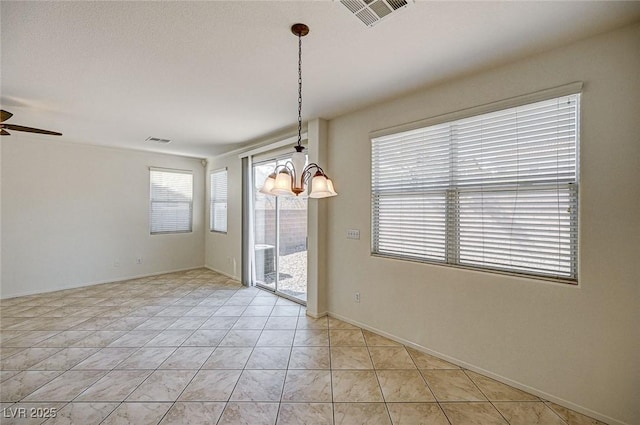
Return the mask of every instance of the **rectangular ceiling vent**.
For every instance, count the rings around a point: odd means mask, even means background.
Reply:
[[[391,15],[395,12],[403,9],[414,2],[414,0],[339,0],[343,5],[362,22],[366,25],[370,27],[374,25],[383,19]]]
[[[148,137],[145,141],[158,143],[163,144],[167,144],[171,142],[171,140],[170,139],[166,139],[154,137]]]

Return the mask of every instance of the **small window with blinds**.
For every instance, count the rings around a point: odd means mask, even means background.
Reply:
[[[150,168],[150,234],[180,233],[192,231],[193,193],[193,175],[191,171]]]
[[[575,283],[577,278],[578,216],[578,187],[579,93],[372,139],[372,252],[377,255],[551,278]]]
[[[227,233],[227,168],[215,171],[210,174],[210,231],[217,232]]]

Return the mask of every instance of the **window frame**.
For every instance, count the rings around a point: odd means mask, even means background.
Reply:
[[[371,151],[371,230],[371,256],[376,257],[431,264],[489,273],[494,273],[542,280],[574,285],[578,285],[579,271],[578,239],[579,235],[579,195],[580,157],[579,153],[580,139],[580,95],[582,91],[582,81],[526,95],[507,99],[402,125],[376,131],[370,133]],[[460,254],[460,233],[452,239],[460,220],[449,211],[452,205],[459,207],[459,200],[451,201],[451,197],[458,198],[462,192],[476,190],[476,187],[459,188],[449,182],[448,187],[441,187],[445,197],[444,205],[447,210],[444,216],[445,251],[443,260],[420,258],[399,254],[393,254],[377,252],[376,247],[379,236],[376,232],[376,213],[375,208],[380,206],[374,187],[374,139],[414,130],[450,123],[491,113],[570,95],[577,95],[575,145],[575,180],[569,184],[568,190],[573,199],[570,221],[570,231],[572,235],[570,260],[572,276],[568,277],[547,273],[500,269],[494,266],[461,264],[459,258],[449,258]]]
[[[209,209],[210,207],[209,216],[209,231],[214,233],[227,234],[228,232],[228,170],[226,166],[224,168],[213,170],[209,173]],[[217,201],[214,201],[214,183],[213,179],[215,174],[223,174],[224,174],[225,191],[224,196],[225,216],[225,220],[224,230],[214,229],[214,205]],[[221,203],[220,201],[217,203]]]
[[[194,179],[192,170],[175,169],[156,167],[149,167],[149,229],[150,235],[163,235],[189,233],[193,233],[193,211]],[[190,176],[191,182],[191,190],[189,202],[183,201],[154,201],[153,196],[153,178],[151,174],[155,172],[164,173],[170,173],[186,175]],[[154,204],[163,202],[166,203],[185,204],[189,204],[189,216],[188,229],[184,229],[163,231],[154,231],[153,220]]]

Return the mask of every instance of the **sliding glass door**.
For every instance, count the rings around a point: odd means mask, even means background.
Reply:
[[[277,222],[276,218],[277,212],[276,206],[278,199],[272,196],[265,195],[259,192],[260,187],[258,182],[263,182],[276,165],[275,161],[259,163],[253,165],[253,204],[254,208],[253,219],[253,241],[254,245],[253,249],[254,261],[252,261],[254,283],[273,290],[276,289],[276,250],[278,235]]]
[[[288,161],[291,157],[282,157],[254,163],[252,168],[253,194],[253,253],[252,269],[253,283],[301,302],[306,302],[307,288],[307,199],[298,197],[277,197],[265,195],[259,192],[261,185],[278,164]]]

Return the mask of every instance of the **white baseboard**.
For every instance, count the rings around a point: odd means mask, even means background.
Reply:
[[[121,277],[117,277],[113,279],[109,279],[97,281],[93,281],[79,284],[67,285],[61,285],[53,287],[49,287],[43,290],[26,291],[8,295],[2,294],[1,299],[7,299],[26,296],[42,294],[64,290],[81,288],[108,283],[115,283],[129,280],[156,276],[164,274],[186,271],[202,268],[207,268],[204,266],[198,266],[194,267],[191,267],[179,269],[175,269],[158,272],[154,272],[149,274],[134,275]]]
[[[306,315],[315,319],[321,318],[329,315],[329,313],[327,311],[319,313],[313,313],[308,310],[306,310]]]
[[[228,273],[217,269],[208,265],[202,266],[207,269],[223,275],[240,282],[241,280],[241,278],[236,276],[234,276]]]
[[[529,386],[461,360],[433,350],[396,336],[384,331],[333,312],[312,313],[307,310],[306,314],[311,317],[320,318],[327,315],[376,333],[407,346],[442,359],[464,368],[481,374],[511,386],[535,395],[544,399],[612,425],[632,425],[599,413],[592,410],[560,398],[541,390]],[[201,266],[155,272],[150,274],[136,275],[107,280],[95,281],[77,285],[64,285],[53,288],[49,288],[45,291],[28,291],[7,296],[3,295],[0,299],[5,299],[38,294],[43,294],[62,290],[79,288],[108,283],[114,283],[134,279],[157,276],[164,274],[186,271],[201,268],[205,268],[239,281],[239,278],[209,266]]]
[[[331,312],[327,312],[329,316],[343,321],[373,332],[417,350],[434,356],[469,370],[473,371],[529,393],[537,396],[543,399],[554,403],[596,419],[610,425],[632,425],[625,422],[620,421],[558,397],[541,390],[529,386],[461,360],[427,348],[368,325],[338,314]]]

